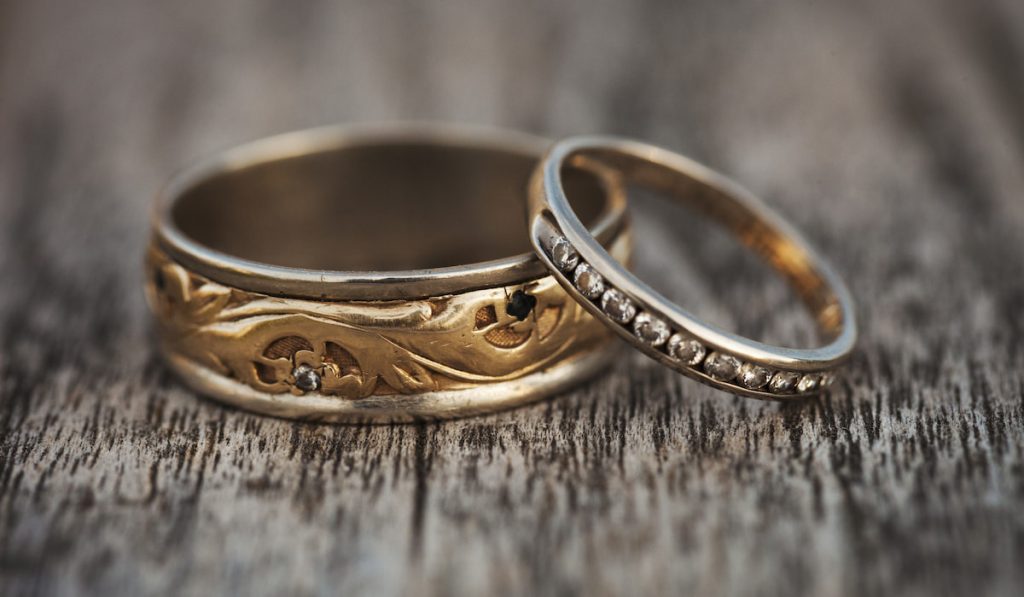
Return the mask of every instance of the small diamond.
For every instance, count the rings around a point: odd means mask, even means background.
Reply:
[[[826,388],[831,386],[835,381],[835,375],[831,373],[826,373],[821,376],[819,383],[819,388]]]
[[[605,287],[604,281],[602,276],[588,264],[584,263],[580,263],[575,269],[574,276],[574,283],[578,290],[586,297],[590,299],[596,299],[600,297],[604,291]]]
[[[670,331],[669,327],[665,321],[647,312],[642,312],[635,316],[633,323],[633,330],[634,334],[637,338],[651,346],[656,347],[664,344],[670,335]]]
[[[770,371],[757,365],[750,363],[744,363],[740,368],[737,376],[739,384],[748,389],[752,390],[761,388],[767,384],[770,376]]]
[[[801,377],[796,387],[797,392],[800,393],[812,392],[818,389],[820,380],[819,376],[812,374],[808,374]]]
[[[569,241],[563,237],[557,237],[552,243],[549,249],[549,252],[553,263],[562,271],[572,271],[579,264],[579,255]]]
[[[769,382],[769,390],[774,393],[791,393],[795,388],[800,377],[799,374],[790,372],[776,372]]]
[[[706,349],[700,342],[695,339],[677,333],[672,335],[668,341],[667,350],[670,355],[684,363],[690,366],[696,366],[703,360],[706,354]]]
[[[293,370],[292,375],[295,380],[295,386],[304,392],[310,392],[319,390],[321,385],[321,379],[318,373],[311,367],[305,364],[301,364]]]
[[[712,352],[707,358],[704,363],[704,370],[712,377],[721,381],[729,381],[735,378],[741,365],[740,361],[734,357],[716,352]]]
[[[632,300],[627,297],[619,290],[613,288],[605,291],[601,299],[601,306],[603,311],[613,320],[621,324],[626,324],[630,322],[636,314],[636,308]]]

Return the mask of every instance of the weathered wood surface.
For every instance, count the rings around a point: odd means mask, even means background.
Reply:
[[[599,594],[1020,595],[1024,582],[1024,3],[1003,1],[732,2],[410,3],[27,1],[0,6],[0,594]],[[265,134],[327,122],[423,118],[495,123],[547,133],[610,132],[646,138],[683,151],[734,175],[793,217],[847,276],[861,305],[863,341],[846,380],[828,399],[792,406],[742,401],[699,386],[628,354],[610,374],[558,399],[504,414],[450,423],[372,428],[315,426],[251,416],[198,399],[176,383],[155,359],[139,284],[149,200],[169,172],[196,156]],[[638,263],[701,313],[778,340],[800,340],[809,328],[786,294],[718,241],[681,241],[642,216],[649,229]],[[690,248],[700,259],[678,264],[675,251]]]

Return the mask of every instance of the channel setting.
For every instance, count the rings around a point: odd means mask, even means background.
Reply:
[[[648,306],[640,305],[621,290],[610,286],[602,277],[599,283],[604,290],[595,301],[592,276],[599,276],[590,265],[582,261],[575,249],[563,235],[551,236],[546,247],[546,255],[563,275],[572,272],[574,289],[588,299],[591,311],[599,309],[610,319],[629,331],[649,348],[656,350],[694,376],[708,376],[739,391],[758,391],[779,398],[790,398],[814,394],[831,386],[835,378],[831,375],[769,369],[722,352],[711,352],[708,347],[683,331],[671,331],[669,324]],[[581,282],[579,273],[582,267],[588,276]],[[572,259],[565,259],[565,255],[571,255]]]

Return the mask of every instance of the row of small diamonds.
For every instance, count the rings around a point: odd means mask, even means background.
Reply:
[[[629,327],[638,339],[652,347],[663,351],[676,360],[691,368],[701,370],[714,379],[734,384],[749,390],[764,390],[777,394],[807,393],[832,385],[833,375],[770,370],[752,363],[745,363],[733,356],[718,352],[710,351],[697,340],[682,333],[673,333],[669,325],[661,318],[641,309],[621,291],[608,285],[602,276],[590,265],[582,260],[567,238],[556,236],[548,247],[549,256],[556,267],[572,278],[573,284],[582,295],[596,303],[609,318],[621,325]]]

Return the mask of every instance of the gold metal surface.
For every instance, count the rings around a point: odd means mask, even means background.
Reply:
[[[318,301],[273,297],[228,287],[191,273],[154,246],[147,257],[147,296],[158,321],[165,352],[267,395],[289,394],[300,397],[308,393],[296,387],[293,371],[303,364],[315,370],[322,381],[318,394],[341,401],[356,401],[371,397],[468,390],[484,385],[511,381],[554,367],[597,350],[610,335],[549,276],[524,284],[411,301]],[[505,312],[512,293],[520,290],[537,299],[536,306],[523,321]]]
[[[162,349],[171,367],[192,387],[219,400],[265,414],[323,421],[404,421],[452,417],[492,411],[542,398],[596,373],[607,361],[612,347],[606,329],[570,297],[530,253],[467,264],[396,271],[341,271],[292,266],[348,259],[373,267],[374,260],[393,259],[413,265],[508,250],[504,245],[528,247],[524,226],[505,217],[478,223],[489,231],[470,251],[461,245],[477,222],[459,214],[521,213],[529,174],[545,143],[514,134],[462,129],[446,136],[443,129],[387,129],[381,132],[333,129],[259,142],[259,159],[219,160],[188,175],[162,198],[155,221],[155,235],[146,257],[147,297],[158,324]],[[367,225],[376,218],[362,215],[388,212],[387,200],[368,191],[382,188],[373,177],[394,176],[374,154],[399,157],[415,167],[426,160],[449,172],[415,181],[401,180],[392,200],[396,207],[427,197],[418,226],[446,225],[445,235],[425,243],[416,237],[383,233]],[[597,171],[582,188],[588,192],[592,230],[618,259],[628,260],[630,240],[621,188]],[[271,224],[293,218],[293,240],[251,234],[268,209]],[[341,229],[340,221],[319,215],[338,211],[339,200],[354,223],[342,237],[316,238],[322,220]],[[277,196],[275,184],[257,172],[274,167],[272,180],[286,179],[290,188],[306,188],[316,199]],[[314,169],[278,165],[283,160],[319,159],[322,154],[332,158]],[[459,176],[470,165],[489,174],[470,184]],[[278,210],[278,202],[313,210],[310,217]],[[285,264],[254,261],[249,255],[270,246],[268,258]],[[346,201],[352,187],[361,203]],[[227,171],[238,180],[217,181]],[[516,310],[515,299],[527,306]]]

